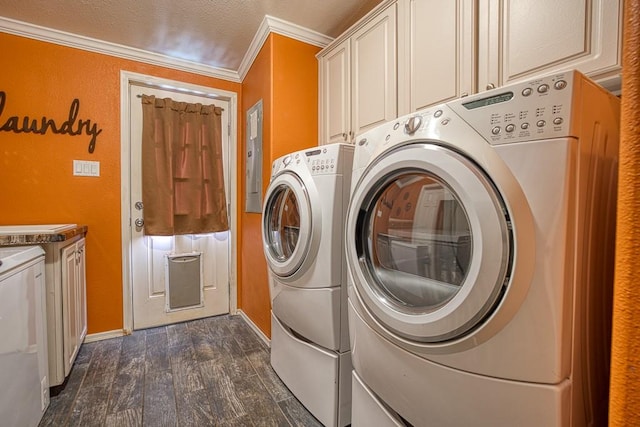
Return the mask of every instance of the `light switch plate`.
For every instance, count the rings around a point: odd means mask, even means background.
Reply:
[[[91,176],[96,177],[100,176],[100,161],[73,160],[73,176]]]

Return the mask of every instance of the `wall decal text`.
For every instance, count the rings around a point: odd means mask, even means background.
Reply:
[[[25,116],[21,118],[17,116],[13,116],[6,119],[0,128],[0,131],[18,133],[31,133],[45,135],[48,131],[54,134],[64,134],[72,136],[81,135],[84,131],[86,135],[91,137],[88,148],[88,153],[93,153],[95,149],[97,137],[102,131],[97,124],[87,120],[77,119],[80,106],[80,102],[76,97],[71,104],[67,120],[58,125],[54,119],[49,119],[44,116],[40,119],[32,118]],[[2,123],[1,119],[7,97],[4,91],[0,91],[0,123]]]

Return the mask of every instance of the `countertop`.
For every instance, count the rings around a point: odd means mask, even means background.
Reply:
[[[31,245],[43,244],[61,242],[68,240],[78,235],[85,235],[89,229],[86,225],[70,224],[56,225],[27,226],[19,225],[6,225],[0,226],[0,246]]]

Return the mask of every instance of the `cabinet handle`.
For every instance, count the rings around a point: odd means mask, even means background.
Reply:
[[[460,96],[461,98],[466,97],[468,96],[468,92],[463,92]]]
[[[495,88],[495,85],[492,83],[490,83],[486,85],[486,90],[490,90]]]
[[[343,140],[346,141],[347,141],[347,133],[343,133],[342,136],[343,136]]]

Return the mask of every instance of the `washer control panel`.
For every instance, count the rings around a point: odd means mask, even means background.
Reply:
[[[573,100],[574,86],[581,75],[572,71],[543,77],[526,82],[513,84],[450,102],[448,106],[492,144],[502,144],[519,141],[558,137],[572,136],[571,109]]]

